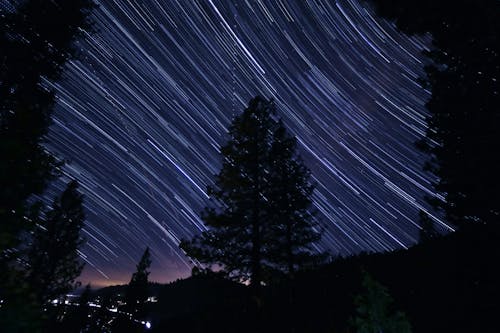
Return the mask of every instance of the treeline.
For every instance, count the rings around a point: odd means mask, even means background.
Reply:
[[[500,257],[495,241],[499,239],[500,194],[500,137],[496,127],[500,122],[499,76],[500,72],[499,1],[420,1],[371,0],[380,15],[393,20],[405,33],[431,33],[433,40],[432,50],[426,53],[431,61],[421,82],[433,93],[427,105],[430,112],[427,135],[417,146],[430,154],[427,169],[436,176],[435,189],[439,195],[427,198],[459,231],[441,239],[433,230],[433,221],[422,213],[422,243],[411,250],[336,259],[328,265],[328,255],[314,247],[321,235],[321,228],[310,199],[314,189],[309,172],[297,152],[296,141],[288,132],[276,112],[273,102],[259,96],[252,99],[242,114],[235,117],[229,129],[228,140],[221,150],[222,167],[208,193],[210,200],[201,216],[208,230],[179,244],[195,265],[192,278],[163,288],[157,305],[148,304],[150,254],[146,249],[119,304],[112,297],[102,298],[99,308],[90,310],[91,290],[87,288],[76,307],[50,306],[48,302],[74,289],[82,267],[77,251],[83,240],[79,234],[85,218],[77,182],[71,181],[47,208],[37,199],[60,174],[62,162],[47,152],[42,145],[50,123],[55,94],[42,82],[59,80],[64,64],[76,54],[74,43],[81,34],[92,29],[89,15],[94,6],[91,0],[25,0],[13,11],[0,7],[0,189],[0,330],[8,332],[66,331],[107,332],[144,331],[150,322],[157,332],[173,329],[191,332],[312,332],[495,332],[495,315],[499,310],[496,266]],[[119,311],[114,316],[108,311],[117,304]]]
[[[35,198],[43,194],[50,183],[61,175],[62,161],[47,152],[42,143],[49,127],[54,103],[54,92],[45,84],[44,80],[54,81],[60,78],[64,64],[77,53],[73,42],[85,31],[91,29],[89,14],[95,4],[89,0],[59,1],[28,0],[16,2],[15,8],[1,4],[0,11],[0,227],[0,330],[7,332],[38,332],[51,320],[57,316],[46,303],[74,289],[79,284],[75,281],[83,267],[77,252],[83,241],[80,232],[84,222],[82,199],[77,182],[70,180],[64,190],[53,199],[53,203],[47,206]]]
[[[496,243],[486,241],[488,235],[495,239],[500,236],[494,229],[483,225],[471,225],[446,236],[421,243],[407,250],[401,250],[390,253],[362,254],[345,258],[335,258],[332,263],[320,266],[316,269],[297,273],[294,279],[264,287],[257,302],[250,288],[227,280],[216,274],[195,274],[189,279],[178,281],[160,288],[156,293],[160,300],[151,310],[147,318],[152,322],[152,332],[181,331],[188,333],[215,332],[290,332],[303,333],[310,332],[325,333],[386,332],[402,333],[407,332],[421,333],[436,332],[464,333],[475,332],[493,333],[498,331],[496,314],[500,308],[498,301],[500,297],[498,265],[500,252]]]
[[[401,250],[390,253],[362,254],[345,258],[338,258],[314,269],[297,271],[294,278],[263,286],[257,296],[254,289],[227,278],[224,273],[194,269],[192,277],[164,285],[149,283],[141,300],[154,296],[158,302],[138,302],[141,313],[134,316],[139,321],[131,321],[127,316],[99,310],[89,312],[88,307],[73,308],[73,314],[65,323],[65,332],[72,332],[69,327],[84,327],[84,332],[149,332],[181,331],[188,333],[217,332],[315,332],[319,333],[376,332],[402,333],[407,332],[451,332],[460,333],[477,332],[492,333],[497,331],[496,314],[500,308],[498,304],[499,297],[497,264],[500,258],[500,251],[495,243],[485,241],[485,235],[500,236],[488,225],[467,225],[455,233],[423,242],[407,250]],[[126,301],[130,285],[105,288],[93,293],[91,297],[82,296],[81,305],[92,300],[110,308],[115,306],[118,300]],[[81,318],[79,310],[89,315],[82,326],[69,326],[78,322],[69,320]],[[119,312],[131,306],[122,301]],[[150,322],[150,330],[144,325]]]

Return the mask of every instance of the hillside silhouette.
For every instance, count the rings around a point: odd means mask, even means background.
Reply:
[[[355,295],[363,294],[362,279],[365,271],[386,288],[394,300],[393,309],[404,313],[411,325],[413,332],[480,332],[489,333],[497,332],[496,313],[500,310],[497,266],[500,259],[500,251],[492,239],[499,237],[499,230],[489,225],[469,225],[454,233],[419,244],[407,250],[400,250],[388,253],[367,253],[335,260],[316,269],[299,272],[294,280],[264,286],[260,297],[256,298],[248,286],[225,279],[220,273],[202,272],[190,277],[164,285],[150,284],[150,295],[158,296],[158,302],[150,305],[148,319],[152,324],[152,332],[178,331],[191,332],[353,332],[352,319],[356,312]],[[124,292],[125,286],[101,289],[117,294]]]

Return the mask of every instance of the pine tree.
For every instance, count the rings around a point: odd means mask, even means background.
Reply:
[[[128,312],[138,317],[142,317],[144,314],[144,305],[147,300],[149,287],[148,277],[150,273],[148,270],[151,264],[149,247],[147,247],[136,267],[136,271],[133,275],[127,287],[125,296],[126,308]]]
[[[205,209],[202,218],[205,224],[209,229],[189,242],[184,240],[180,246],[190,257],[204,264],[218,264],[230,277],[245,281],[249,281],[254,288],[269,279],[269,273],[277,271],[293,271],[311,252],[306,251],[309,244],[318,239],[308,212],[312,187],[308,182],[309,173],[297,157],[295,150],[295,141],[287,134],[283,124],[275,119],[275,108],[273,103],[260,97],[252,99],[242,115],[235,117],[229,129],[230,140],[222,147],[221,152],[224,158],[221,171],[216,177],[214,186],[208,188],[208,193],[211,197],[211,205]]]
[[[364,273],[362,283],[363,289],[362,293],[356,296],[355,300],[356,310],[356,314],[352,320],[353,325],[356,333],[411,333],[411,328],[410,324],[403,313],[392,309],[393,301],[386,288],[366,273]]]
[[[33,229],[35,220],[40,219],[40,203],[31,204],[27,201],[31,196],[42,194],[49,182],[57,176],[60,163],[42,147],[43,139],[48,130],[54,99],[53,91],[45,84],[43,80],[59,80],[64,63],[77,53],[73,43],[86,30],[90,28],[89,14],[94,5],[92,0],[65,1],[25,0],[14,1],[6,6],[0,4],[0,196],[0,298],[4,302],[0,308],[0,326],[7,331],[34,330],[38,322],[40,309],[30,300],[34,299],[33,288],[23,281],[24,271],[17,263],[20,253],[18,248],[21,239],[25,239],[27,233]]]
[[[54,99],[53,91],[43,84],[43,80],[59,80],[64,63],[76,54],[76,50],[72,43],[82,34],[83,29],[90,30],[89,12],[95,6],[92,0],[64,1],[27,0],[19,1],[20,5],[12,12],[0,7],[0,93],[0,179],[0,260],[7,261],[14,252],[8,250],[17,245],[20,233],[28,229],[29,225],[24,218],[30,210],[27,200],[31,195],[43,193],[49,181],[57,175],[59,164],[42,146],[43,138],[47,133],[50,122]]]
[[[80,274],[83,268],[78,252],[84,241],[79,234],[84,224],[84,213],[82,204],[83,200],[82,195],[77,191],[78,185],[76,181],[71,181],[61,196],[55,200],[50,211],[48,211],[44,220],[40,220],[38,225],[33,232],[32,243],[29,249],[27,260],[29,266],[27,280],[37,295],[40,305],[65,294],[79,285],[74,281]]]
[[[314,221],[314,212],[311,207],[312,203],[311,197],[315,187],[309,182],[310,172],[304,164],[297,152],[296,138],[289,135],[283,123],[279,121],[278,126],[274,134],[270,154],[271,158],[270,187],[267,199],[270,205],[270,213],[269,220],[271,241],[269,245],[268,255],[279,270],[291,276],[300,268],[316,265],[325,259],[325,254],[317,254],[311,246],[321,238],[318,225]]]

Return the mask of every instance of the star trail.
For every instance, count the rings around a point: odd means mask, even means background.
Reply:
[[[78,43],[79,59],[70,62],[61,81],[57,83],[44,82],[56,89],[57,103],[46,147],[65,161],[64,176],[47,194],[47,199],[70,178],[78,179],[85,197],[87,220],[84,232],[87,242],[80,255],[87,264],[81,280],[97,285],[127,282],[146,245],[152,249],[152,280],[163,282],[190,275],[191,263],[178,248],[179,239],[191,237],[205,229],[198,215],[207,202],[206,189],[221,166],[219,148],[227,139],[226,130],[233,116],[242,111],[252,97],[258,94],[275,100],[279,115],[298,140],[301,153],[317,184],[313,199],[325,232],[318,246],[338,256],[367,251],[387,251],[412,246],[418,239],[418,210],[422,209],[432,217],[441,231],[451,230],[425,203],[424,196],[434,196],[431,176],[421,170],[426,157],[413,144],[425,134],[425,103],[430,94],[417,83],[426,60],[421,52],[430,46],[429,36],[411,37],[400,34],[391,23],[379,19],[366,5],[353,0],[323,1],[250,0],[230,1],[200,0],[101,0],[93,15],[96,30]]]

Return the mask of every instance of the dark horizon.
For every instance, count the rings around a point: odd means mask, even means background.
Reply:
[[[225,332],[410,333],[414,332],[497,333],[499,308],[500,170],[500,131],[500,83],[500,4],[499,0],[444,2],[412,0],[263,1],[15,0],[0,1],[0,294],[0,330],[8,332]]]

